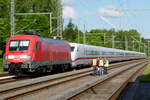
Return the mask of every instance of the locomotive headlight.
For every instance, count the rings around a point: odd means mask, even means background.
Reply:
[[[29,55],[27,55],[27,60],[30,60],[31,56]]]
[[[20,55],[20,58],[23,59],[27,59],[27,55]]]
[[[6,59],[14,59],[14,55],[8,55],[8,58]]]
[[[20,55],[21,60],[22,59],[25,59],[30,60],[31,56],[29,55]]]
[[[5,60],[8,60],[8,56],[5,56]]]

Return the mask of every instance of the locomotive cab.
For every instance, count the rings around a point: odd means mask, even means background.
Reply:
[[[74,43],[70,43],[71,52],[72,66],[72,67],[76,67],[76,64],[80,63],[77,61],[81,54],[79,52],[83,52],[81,50],[79,51],[79,49],[78,45],[77,45]]]
[[[18,75],[16,76],[25,75],[34,75],[42,73],[45,73],[57,70],[67,70],[68,67],[68,70],[71,64],[71,60],[70,47],[68,43],[64,41],[60,40],[56,40],[48,38],[44,38],[36,35],[15,35],[17,36],[10,37],[10,38],[7,43],[5,53],[5,59],[3,63],[3,69],[4,71],[8,71],[11,75]]]
[[[32,56],[32,52],[34,47],[35,41],[34,42],[32,38],[31,40],[31,36],[27,35],[24,35],[24,37],[23,35],[21,39],[20,36],[15,36],[10,38],[7,43],[5,53],[5,59],[3,65],[3,70],[5,71],[9,71],[10,74],[15,75],[19,73],[25,73],[29,71],[27,70],[32,70],[28,68],[31,66]]]
[[[70,44],[71,53],[71,57],[72,61],[75,60],[75,53],[77,52],[77,48],[76,45],[72,44]]]
[[[6,60],[13,62],[17,62],[15,63],[19,62],[17,63],[25,61],[30,60],[31,56],[28,54],[29,44],[30,40],[10,40],[8,51],[8,55],[6,56]]]

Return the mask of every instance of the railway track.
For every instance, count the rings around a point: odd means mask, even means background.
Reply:
[[[21,81],[29,79],[32,79],[29,77],[18,77],[20,78],[13,76],[8,77],[3,79],[0,79],[0,85],[14,82]]]
[[[3,73],[5,74],[0,74],[0,85],[10,83],[24,80],[29,79],[31,78],[25,76],[19,77],[12,75],[11,75],[8,73]]]
[[[12,76],[7,73],[3,73],[5,74],[0,74],[0,85],[9,83],[21,81],[29,79],[32,79],[28,77],[18,77]],[[109,68],[108,69],[108,70],[117,68],[122,66],[126,64],[129,64],[137,62],[139,60],[132,60],[134,61],[129,61],[115,64],[111,64]],[[91,71],[92,70],[88,71],[91,72]],[[86,73],[86,72],[85,71],[85,73]]]
[[[32,99],[31,98],[31,94],[35,95],[35,94],[37,95],[32,97],[32,98],[37,99],[40,97],[43,98],[43,99],[48,97],[49,96],[54,96],[58,93],[62,92],[72,87],[77,87],[84,83],[91,81],[95,79],[99,78],[99,76],[95,77],[91,76],[91,70],[87,70],[83,72],[82,71],[76,72],[67,73],[63,73],[61,77],[58,77],[57,75],[53,77],[48,76],[30,80],[27,80],[13,84],[5,85],[0,86],[0,95],[1,93],[0,99],[7,99],[14,100],[18,99],[18,100],[25,97],[28,100]],[[121,63],[120,65],[122,66]],[[79,84],[78,82],[79,79]],[[114,66],[116,66],[115,64]],[[111,71],[110,69],[109,71]],[[75,83],[76,81],[76,85]],[[42,92],[42,96],[41,94]],[[128,63],[129,65],[129,62]]]
[[[0,77],[9,76],[10,76],[9,73],[2,73],[1,75],[0,73]]]
[[[104,80],[101,81],[92,86],[91,86],[84,90],[79,92],[74,95],[73,95],[66,99],[73,100],[87,100],[85,99],[94,100],[116,100],[119,95],[123,89],[127,86],[128,83],[132,81],[132,80],[136,78],[137,74],[138,76],[140,72],[141,73],[145,67],[148,63],[149,62],[145,62],[145,63],[135,65],[137,66],[130,67],[119,72],[115,72],[117,73],[113,75],[113,72],[112,75]]]

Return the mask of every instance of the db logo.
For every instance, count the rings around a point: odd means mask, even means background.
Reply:
[[[15,55],[14,59],[17,60],[21,59],[20,58],[20,56],[19,55]]]

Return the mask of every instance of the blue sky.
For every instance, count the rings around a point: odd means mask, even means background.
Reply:
[[[67,23],[69,18],[71,18],[76,25],[79,23],[79,26],[82,31],[83,29],[83,24],[87,25],[86,26],[86,30],[97,29],[108,29],[115,28],[115,30],[118,30],[119,28],[119,19],[121,15],[121,26],[122,30],[136,29],[141,35],[142,36],[146,38],[150,38],[150,10],[146,11],[128,11],[121,13],[120,13],[114,10],[117,9],[141,9],[150,8],[150,0],[62,0],[63,8],[63,16],[65,20],[65,23]]]

